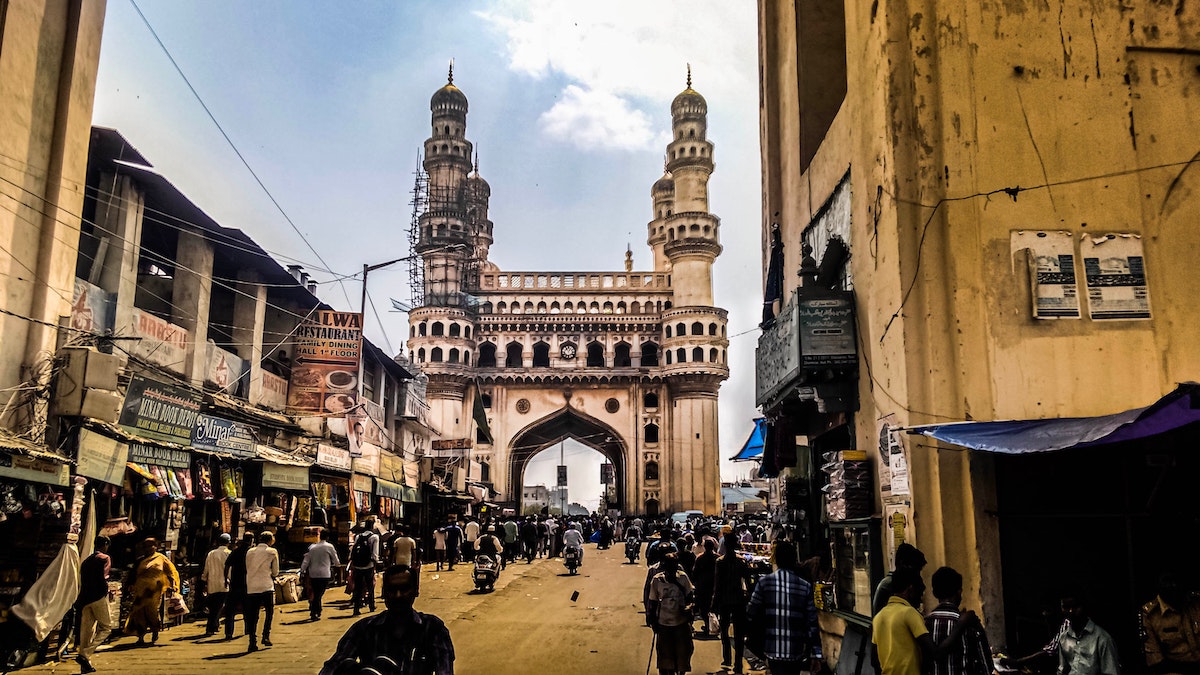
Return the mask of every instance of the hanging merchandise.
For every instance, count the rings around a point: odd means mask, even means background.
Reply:
[[[213,499],[214,495],[212,483],[211,467],[209,461],[204,458],[197,458],[195,464],[195,489],[198,497],[205,499]]]
[[[295,520],[302,522],[309,523],[312,521],[312,500],[308,497],[302,497],[297,500],[298,503]]]

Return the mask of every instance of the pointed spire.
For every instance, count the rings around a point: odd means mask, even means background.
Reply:
[[[474,173],[479,176],[479,155],[478,146],[476,146],[474,157],[474,164],[473,162]]]
[[[691,67],[689,62],[687,65],[687,88],[690,89],[692,88],[692,82]]]
[[[631,246],[627,242],[627,250],[625,254],[625,272],[631,272],[632,270],[633,264]]]
[[[453,84],[453,72],[454,60],[455,59],[451,58],[449,63],[448,80],[448,84]],[[690,65],[689,67],[689,82],[690,80]]]

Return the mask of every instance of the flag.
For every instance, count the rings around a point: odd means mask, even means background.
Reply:
[[[473,418],[477,426],[479,437],[485,439],[488,444],[493,444],[494,440],[488,422],[487,417],[480,390],[476,386],[473,407]]]

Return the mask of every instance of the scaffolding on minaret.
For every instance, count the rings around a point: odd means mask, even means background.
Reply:
[[[420,234],[420,220],[429,208],[429,195],[428,176],[422,165],[421,153],[418,151],[414,183],[410,203],[412,211],[408,235],[409,254],[407,263],[408,267],[410,303],[412,307],[424,306],[424,263],[417,251]]]

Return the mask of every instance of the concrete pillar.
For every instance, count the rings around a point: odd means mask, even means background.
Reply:
[[[95,283],[106,291],[115,294],[114,329],[118,335],[126,334],[131,325],[137,287],[141,237],[144,219],[144,196],[135,188],[130,178],[108,173],[101,176],[100,191],[95,216],[98,237],[107,238],[103,260],[97,261],[100,267]]]
[[[189,341],[184,374],[193,386],[202,387],[207,356],[207,331],[210,309],[212,275],[214,254],[211,244],[197,233],[181,230],[178,237],[175,273],[172,298],[172,321],[187,330]]]
[[[257,276],[252,273],[244,273],[240,278],[234,300],[233,325],[232,337],[239,357],[248,360],[248,371],[242,376],[248,379],[247,398],[251,404],[258,404],[262,398],[262,361],[267,295],[267,287],[257,283]]]

